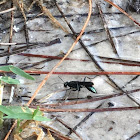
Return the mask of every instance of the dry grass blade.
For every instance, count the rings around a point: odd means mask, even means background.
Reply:
[[[14,135],[14,140],[24,140],[17,134]]]
[[[0,12],[0,14],[3,14],[16,10],[16,7],[13,7],[11,8]]]
[[[0,3],[0,5],[5,3],[6,1],[7,0],[2,0]]]
[[[17,44],[15,43],[0,43],[0,45],[4,46],[15,45]]]
[[[52,133],[48,130],[50,129],[47,130],[48,135],[48,139],[51,140],[55,140],[51,134]]]
[[[18,0],[13,0],[13,3],[17,2],[16,3],[20,9],[26,23],[27,19],[24,11],[24,5],[23,1],[18,2],[20,1]]]
[[[12,43],[13,33],[14,19],[14,11],[11,11],[11,19],[10,32],[9,39],[9,43]],[[11,45],[9,45],[8,48],[8,52],[10,55],[11,49]],[[9,55],[7,55],[6,62],[7,64],[9,60]],[[14,8],[13,3],[12,1],[11,4],[11,8]]]
[[[54,23],[55,26],[59,27],[64,31],[67,33],[69,32],[55,19],[50,12],[45,6],[43,6],[42,2],[38,1],[39,5],[41,9],[44,14],[44,15],[48,16],[50,20]]]

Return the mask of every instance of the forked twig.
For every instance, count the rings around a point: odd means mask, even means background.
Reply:
[[[77,138],[78,136],[80,140],[83,140],[79,134],[73,129],[69,126],[62,120],[58,118],[56,117],[58,116],[53,115],[51,116],[55,118],[55,120],[56,120],[62,124],[67,128],[71,131],[69,132],[73,132],[76,136],[77,134]],[[68,136],[68,135],[67,134],[67,136]]]
[[[44,5],[43,7],[42,1],[38,0],[37,2],[38,2],[41,9],[44,15],[48,16],[50,20],[54,23],[54,25],[59,27],[64,31],[67,33],[69,32],[55,19],[50,12]]]

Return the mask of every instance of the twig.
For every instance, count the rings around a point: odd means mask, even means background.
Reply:
[[[102,71],[104,72],[52,72],[52,74],[59,74],[74,75],[140,75],[140,72],[108,72]],[[39,74],[47,74],[51,72],[41,72],[39,73],[35,71],[24,71],[28,73]]]
[[[4,4],[6,1],[5,0],[1,0],[0,3],[0,5]]]
[[[18,5],[23,16],[24,20],[24,28],[25,38],[27,46],[28,48],[29,46],[28,47],[29,44],[29,39],[27,27],[27,20],[24,10],[24,6],[23,1],[19,2],[20,1],[16,0],[16,2]]]
[[[140,32],[139,30],[135,31],[132,31],[131,33],[131,31],[128,33],[121,35],[117,35],[111,38],[117,38],[126,36],[131,34],[138,33]],[[89,46],[90,47],[102,42],[106,41],[108,39],[103,39],[103,40],[93,43],[87,46]]]
[[[17,124],[17,120],[15,120],[15,121],[7,134],[4,139],[5,140],[7,140],[12,131],[16,125]]]
[[[15,5],[14,7],[0,12],[0,14],[2,14],[16,10],[16,9]]]
[[[125,85],[129,84],[133,81],[137,79],[139,76],[140,75],[138,75],[134,77],[123,86],[127,86]]]
[[[127,139],[125,140],[130,140],[136,137],[140,134],[140,131],[134,134],[130,137]]]
[[[139,23],[134,19],[127,13],[122,9],[118,6],[109,0],[104,0],[107,2],[118,9],[118,10],[124,14],[135,23],[139,26],[140,26],[140,23]]]
[[[77,132],[73,129],[70,127],[64,122],[60,119],[59,119],[54,115],[51,116],[55,118],[55,120],[56,120],[62,124],[72,132],[76,134],[74,135],[78,135],[76,136],[80,138],[80,140],[83,140],[79,134],[77,134]],[[68,135],[67,134],[67,136],[68,136]]]
[[[38,45],[41,45],[38,43],[31,43],[33,44],[29,44],[27,47],[27,45],[20,47],[15,48],[11,51],[9,55],[13,55],[19,53],[23,52],[21,51],[27,51],[25,50],[30,49],[38,47]],[[46,47],[50,46],[54,44],[61,43],[59,38],[57,38],[47,43],[43,43],[44,46],[45,44],[45,48]],[[8,52],[6,51],[2,53],[0,53],[0,57],[3,57],[8,55]],[[21,45],[24,43],[17,43],[17,45]]]
[[[63,140],[72,140],[72,139],[68,137],[63,135],[63,134],[56,130],[51,127],[44,124],[40,124],[41,127],[45,129],[49,129],[49,131],[51,131],[54,135]]]
[[[120,59],[107,57],[94,55],[96,57],[100,57],[98,58],[108,60],[117,61],[124,62],[133,63],[140,64],[140,61],[129,60],[125,59]]]
[[[98,101],[107,99],[120,96],[125,95],[126,95],[140,91],[140,89],[137,89],[129,91],[125,92],[127,93],[123,92],[116,94],[106,96],[102,97],[101,97],[90,99],[82,100],[74,102],[76,101],[74,101],[62,103],[50,104],[41,104],[43,105],[37,104],[42,107],[44,106],[47,107],[47,106],[50,107],[55,107],[59,106],[72,105],[86,103]]]
[[[10,30],[9,43],[12,43],[13,30],[14,20],[14,11],[11,11],[11,23]],[[11,48],[11,45],[9,45],[8,50],[8,54],[11,54],[10,53],[11,49],[10,51]],[[9,59],[9,55],[8,56],[7,54],[6,63],[8,63]],[[13,7],[13,1],[11,1],[11,7]]]
[[[98,61],[102,63],[113,64],[118,64],[128,66],[138,66],[136,67],[140,66],[140,64],[128,63],[117,62],[113,62],[103,61]]]
[[[134,106],[136,107],[126,107],[112,108],[106,108],[92,109],[84,108],[86,109],[64,109],[56,108],[58,109],[48,108],[40,108],[41,111],[48,112],[105,112],[120,111],[135,110],[139,110],[140,108],[139,106]]]
[[[92,116],[95,112],[92,112],[87,115],[86,114],[86,118],[85,116],[73,129],[67,134],[67,136],[71,135],[72,131],[75,131],[77,128],[78,127]],[[102,102],[100,105],[96,107],[96,109],[101,107],[102,106]]]
[[[52,15],[48,9],[44,6],[43,5],[42,1],[39,0],[37,1],[44,15],[48,16],[50,20],[54,23],[55,26],[57,26],[67,33],[68,33],[67,29],[62,26]]]
[[[0,43],[0,45],[4,46],[15,45],[18,43]]]
[[[67,75],[140,75],[140,72],[109,72],[104,71],[100,72],[53,72],[50,74],[54,74]],[[26,73],[35,74],[48,74],[51,72],[49,71],[37,71],[29,70],[25,70]],[[9,72],[8,72],[0,70],[0,73],[11,73]]]
[[[112,48],[115,54],[119,57],[118,53],[115,46],[114,42],[112,38],[108,27],[104,17],[103,14],[102,10],[98,2],[96,0],[96,4],[100,14],[100,16],[102,20],[104,27],[105,30],[108,38],[110,42],[110,43],[112,46]]]
[[[121,59],[109,58],[105,58],[103,59],[108,59],[114,61],[118,61],[116,60],[121,61],[123,61],[121,62],[117,62],[103,61],[105,60],[102,61],[98,61],[102,63],[113,64],[117,64],[129,66],[140,66],[140,62],[136,61],[126,60]],[[35,54],[19,53],[21,54],[17,54],[20,55],[29,57],[33,57],[46,58],[55,59],[59,60],[63,58],[62,57],[56,56],[41,55]],[[87,62],[91,61],[92,60],[81,59],[67,58],[64,60],[73,60]],[[96,57],[103,58],[99,56],[98,56]],[[126,63],[126,62],[130,62],[128,63]],[[124,64],[123,62],[124,62],[125,62]]]
[[[54,56],[43,55],[33,54],[19,53],[21,54],[17,54],[19,55],[31,57],[47,58],[56,59],[58,60],[62,59],[62,57]],[[64,60],[74,60],[81,61],[85,61],[86,62],[91,60],[79,59],[67,58]]]

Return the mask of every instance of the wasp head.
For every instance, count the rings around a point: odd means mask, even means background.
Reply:
[[[64,85],[64,87],[67,87],[68,86],[68,82],[65,82]]]

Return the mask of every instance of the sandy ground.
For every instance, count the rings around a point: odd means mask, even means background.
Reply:
[[[106,2],[102,0],[99,4],[103,12],[103,16],[106,22],[113,40],[117,53],[115,54],[114,50],[108,39],[108,37],[104,29],[104,26],[97,7],[94,0],[93,3],[92,16],[84,34],[81,39],[84,44],[94,59],[104,71],[129,71],[131,72],[140,71],[140,65],[133,61],[140,63],[140,36],[139,27],[132,21],[114,7],[112,7]],[[47,16],[40,16],[36,17],[36,15],[40,14],[40,10],[36,4],[31,11],[26,14],[28,20],[27,23],[27,29],[30,46],[24,51],[21,50],[17,53],[10,55],[8,62],[23,69],[29,70],[46,71],[50,71],[59,60],[54,59],[49,61],[47,58],[31,57],[17,55],[20,53],[36,54],[52,56],[63,56],[68,50],[74,41],[70,30],[57,8],[52,1],[44,2],[52,14],[62,25],[69,33],[64,32],[62,29],[55,27]],[[74,128],[76,132],[80,135],[83,140],[126,140],[136,133],[140,131],[140,120],[139,116],[140,110],[135,110],[131,111],[125,111],[107,112],[97,113],[85,112],[78,113],[74,112],[68,113],[51,113],[45,114],[49,117],[53,114],[66,123],[69,127]],[[64,98],[67,103],[72,97],[74,101],[82,99],[87,99],[87,97],[93,98],[134,90],[140,88],[140,77],[132,75],[112,75],[108,77],[104,75],[102,76],[88,75],[87,81],[92,81],[97,92],[96,95],[85,88],[82,88],[80,92],[76,91],[68,91],[59,92],[64,89],[64,81],[83,81],[87,75],[52,75],[41,90],[36,97],[37,100],[42,98],[49,94],[54,93],[53,96],[48,99],[40,100],[47,103],[54,103],[58,102],[57,100]],[[88,2],[84,0],[59,0],[58,3],[64,14],[76,33],[79,33],[86,19],[88,11]],[[57,68],[56,72],[86,72],[101,71],[90,58],[79,42],[68,57],[68,58],[77,59],[84,59],[90,61],[66,60]],[[88,103],[70,106],[61,107],[66,109],[75,108],[96,108],[101,104],[100,108],[127,107],[138,106],[138,102],[140,105],[140,99],[139,92],[131,93],[130,97],[136,100],[137,104],[125,95],[95,102]],[[15,52],[13,50],[26,45],[25,33],[23,25],[24,20],[18,8],[14,13],[14,31],[12,39],[12,43],[22,43],[19,45],[12,45],[9,52]],[[36,80],[33,82],[17,76],[21,81],[21,84],[15,88],[15,94],[18,96],[31,96],[39,84],[43,79],[45,75],[34,75]],[[0,42],[5,43],[9,43],[10,17],[11,12],[0,15]],[[54,119],[49,125],[65,135],[70,134],[69,135],[72,139],[76,140],[80,139],[73,133],[69,134],[69,131],[66,127]],[[0,63],[2,64],[6,63],[7,54],[6,53],[8,46],[0,45]],[[127,0],[114,0],[112,1],[126,11],[127,7]],[[140,22],[140,15],[135,12],[127,12],[138,22]],[[10,4],[8,2],[0,6],[0,11],[10,8]],[[8,89],[5,89],[5,99],[9,99],[9,93]],[[26,97],[22,97],[22,103],[25,103],[30,99]],[[111,84],[109,79],[112,79],[117,86],[116,88]],[[130,140],[140,140],[140,135],[139,135]],[[130,60],[130,62],[124,62],[121,60]],[[104,63],[106,62],[116,62],[118,63]],[[115,58],[110,60],[105,58]],[[83,121],[86,116],[88,118]],[[130,64],[137,64],[135,66]],[[120,59],[116,61],[114,59]],[[36,65],[32,66],[32,64],[36,64]],[[37,62],[42,62],[37,64]],[[135,76],[136,78],[132,80]]]

